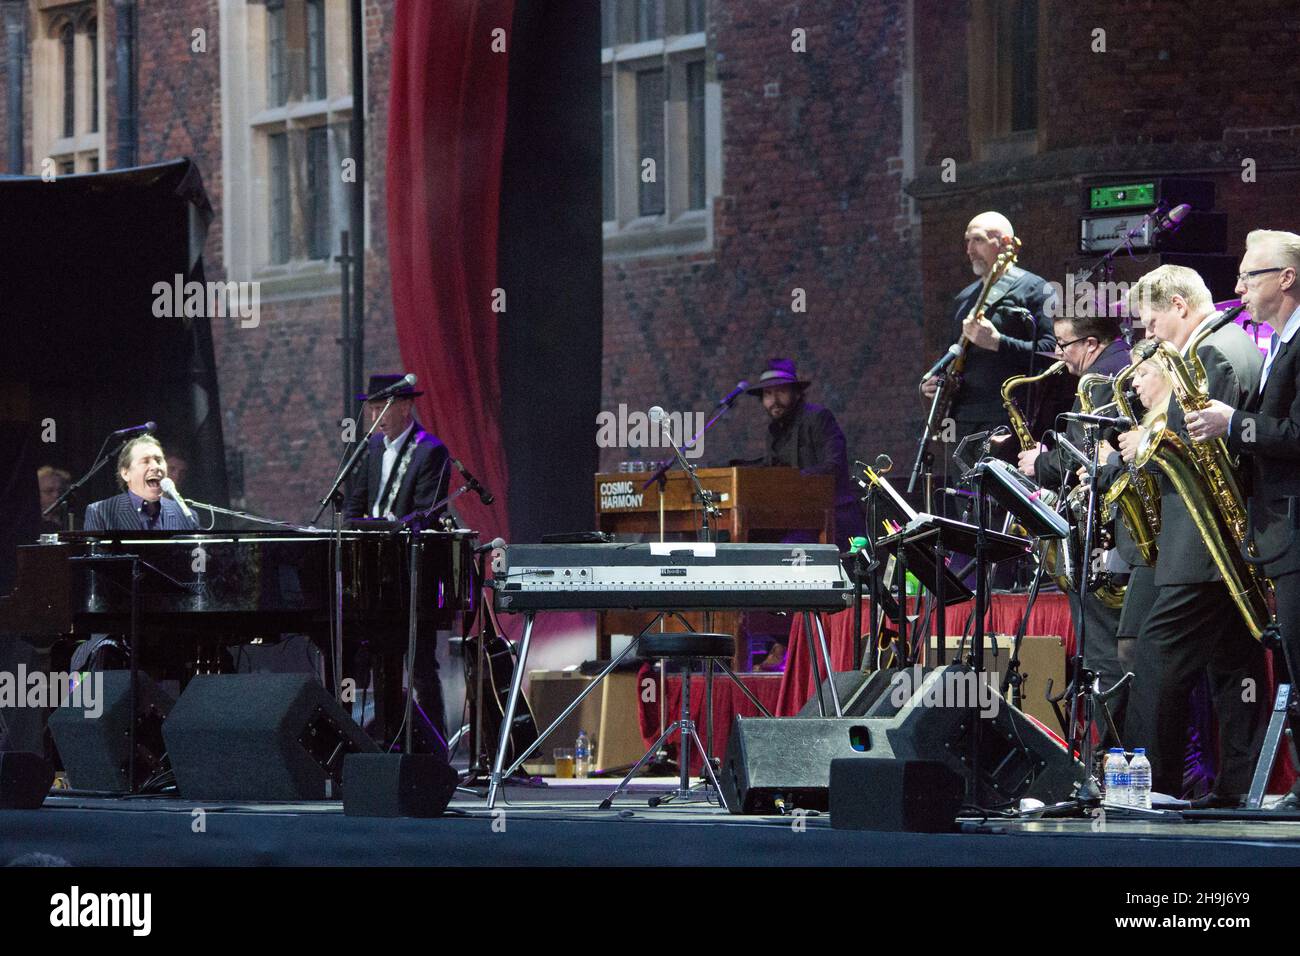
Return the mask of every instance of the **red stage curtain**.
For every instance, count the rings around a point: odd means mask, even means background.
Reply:
[[[454,504],[466,524],[487,536],[509,534],[503,495],[507,488],[506,458],[500,441],[497,314],[490,309],[497,278],[497,247],[501,169],[506,116],[508,53],[494,51],[493,30],[504,29],[507,51],[514,0],[397,0],[392,33],[392,65],[387,157],[387,219],[393,305],[399,346],[406,370],[416,373],[424,396],[416,401],[419,418],[498,498],[489,508],[469,493]]]

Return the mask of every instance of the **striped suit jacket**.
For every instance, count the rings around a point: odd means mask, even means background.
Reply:
[[[86,510],[83,526],[86,531],[127,531],[146,530],[143,517],[133,508],[130,495],[124,492],[114,497],[91,503]],[[161,500],[161,522],[157,530],[174,531],[198,531],[198,523],[191,517],[186,517],[178,503],[164,496]]]

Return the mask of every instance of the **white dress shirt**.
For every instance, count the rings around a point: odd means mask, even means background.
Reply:
[[[381,500],[387,487],[389,476],[396,465],[399,453],[403,444],[414,426],[413,420],[403,432],[391,441],[385,435],[384,442],[384,449],[379,486],[371,509],[372,517],[380,518],[386,516],[380,512],[383,503]]]

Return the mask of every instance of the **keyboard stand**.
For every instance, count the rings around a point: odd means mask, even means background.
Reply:
[[[528,610],[525,614],[524,630],[512,678],[506,710],[494,759],[487,795],[487,809],[493,809],[502,781],[510,777],[584,700],[638,645],[642,637],[669,615],[676,617],[689,632],[690,627],[679,612],[660,611],[629,643],[579,694],[568,706],[546,729],[540,732],[534,742],[518,756],[508,769],[503,768],[509,734],[522,691],[522,681],[528,658],[536,612]],[[716,662],[765,718],[774,716],[723,660]],[[826,647],[819,614],[816,615],[817,629],[825,652]],[[684,693],[689,693],[689,683],[684,683]],[[836,697],[835,703],[838,716],[840,703]],[[829,673],[831,664],[827,655],[826,664]],[[811,663],[816,670],[815,656]]]

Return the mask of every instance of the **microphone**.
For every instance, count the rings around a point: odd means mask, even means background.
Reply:
[[[1232,308],[1224,312],[1212,325],[1210,329],[1210,334],[1216,332],[1230,324],[1248,307],[1243,304]]]
[[[475,478],[458,459],[452,459],[452,463],[462,475],[470,489],[476,492],[481,501],[485,505],[491,505],[494,501],[494,495]]]
[[[496,537],[490,541],[474,548],[473,552],[476,556],[493,550],[501,549],[506,547],[506,543],[502,537]]]
[[[1126,430],[1134,427],[1134,422],[1126,416],[1104,416],[1089,414],[1066,412],[1059,417],[1094,425],[1112,426]],[[1057,436],[1059,441],[1061,436]]]
[[[139,433],[152,432],[157,430],[157,424],[151,421],[140,425],[124,428],[111,433],[113,438],[123,437]]]
[[[945,369],[961,355],[961,349],[959,345],[953,344],[948,350],[921,378],[921,385],[927,380],[937,375]]]
[[[893,464],[892,460],[889,455],[881,453],[877,457],[875,463],[878,474],[884,474],[892,470]]]
[[[162,478],[161,485],[163,493],[178,503],[187,518],[192,518],[192,512],[185,500],[179,493],[174,482],[170,477]]]
[[[1157,223],[1155,233],[1159,233],[1169,231],[1176,229],[1191,211],[1192,207],[1188,204],[1184,203],[1175,207]]]
[[[728,407],[732,406],[738,397],[746,392],[750,386],[749,382],[743,380],[738,383],[734,389],[718,402],[718,407]]]
[[[381,390],[367,397],[366,401],[373,401],[384,398],[387,398],[399,391],[409,387],[413,387],[417,382],[417,376],[413,373],[408,373],[404,378]]]

